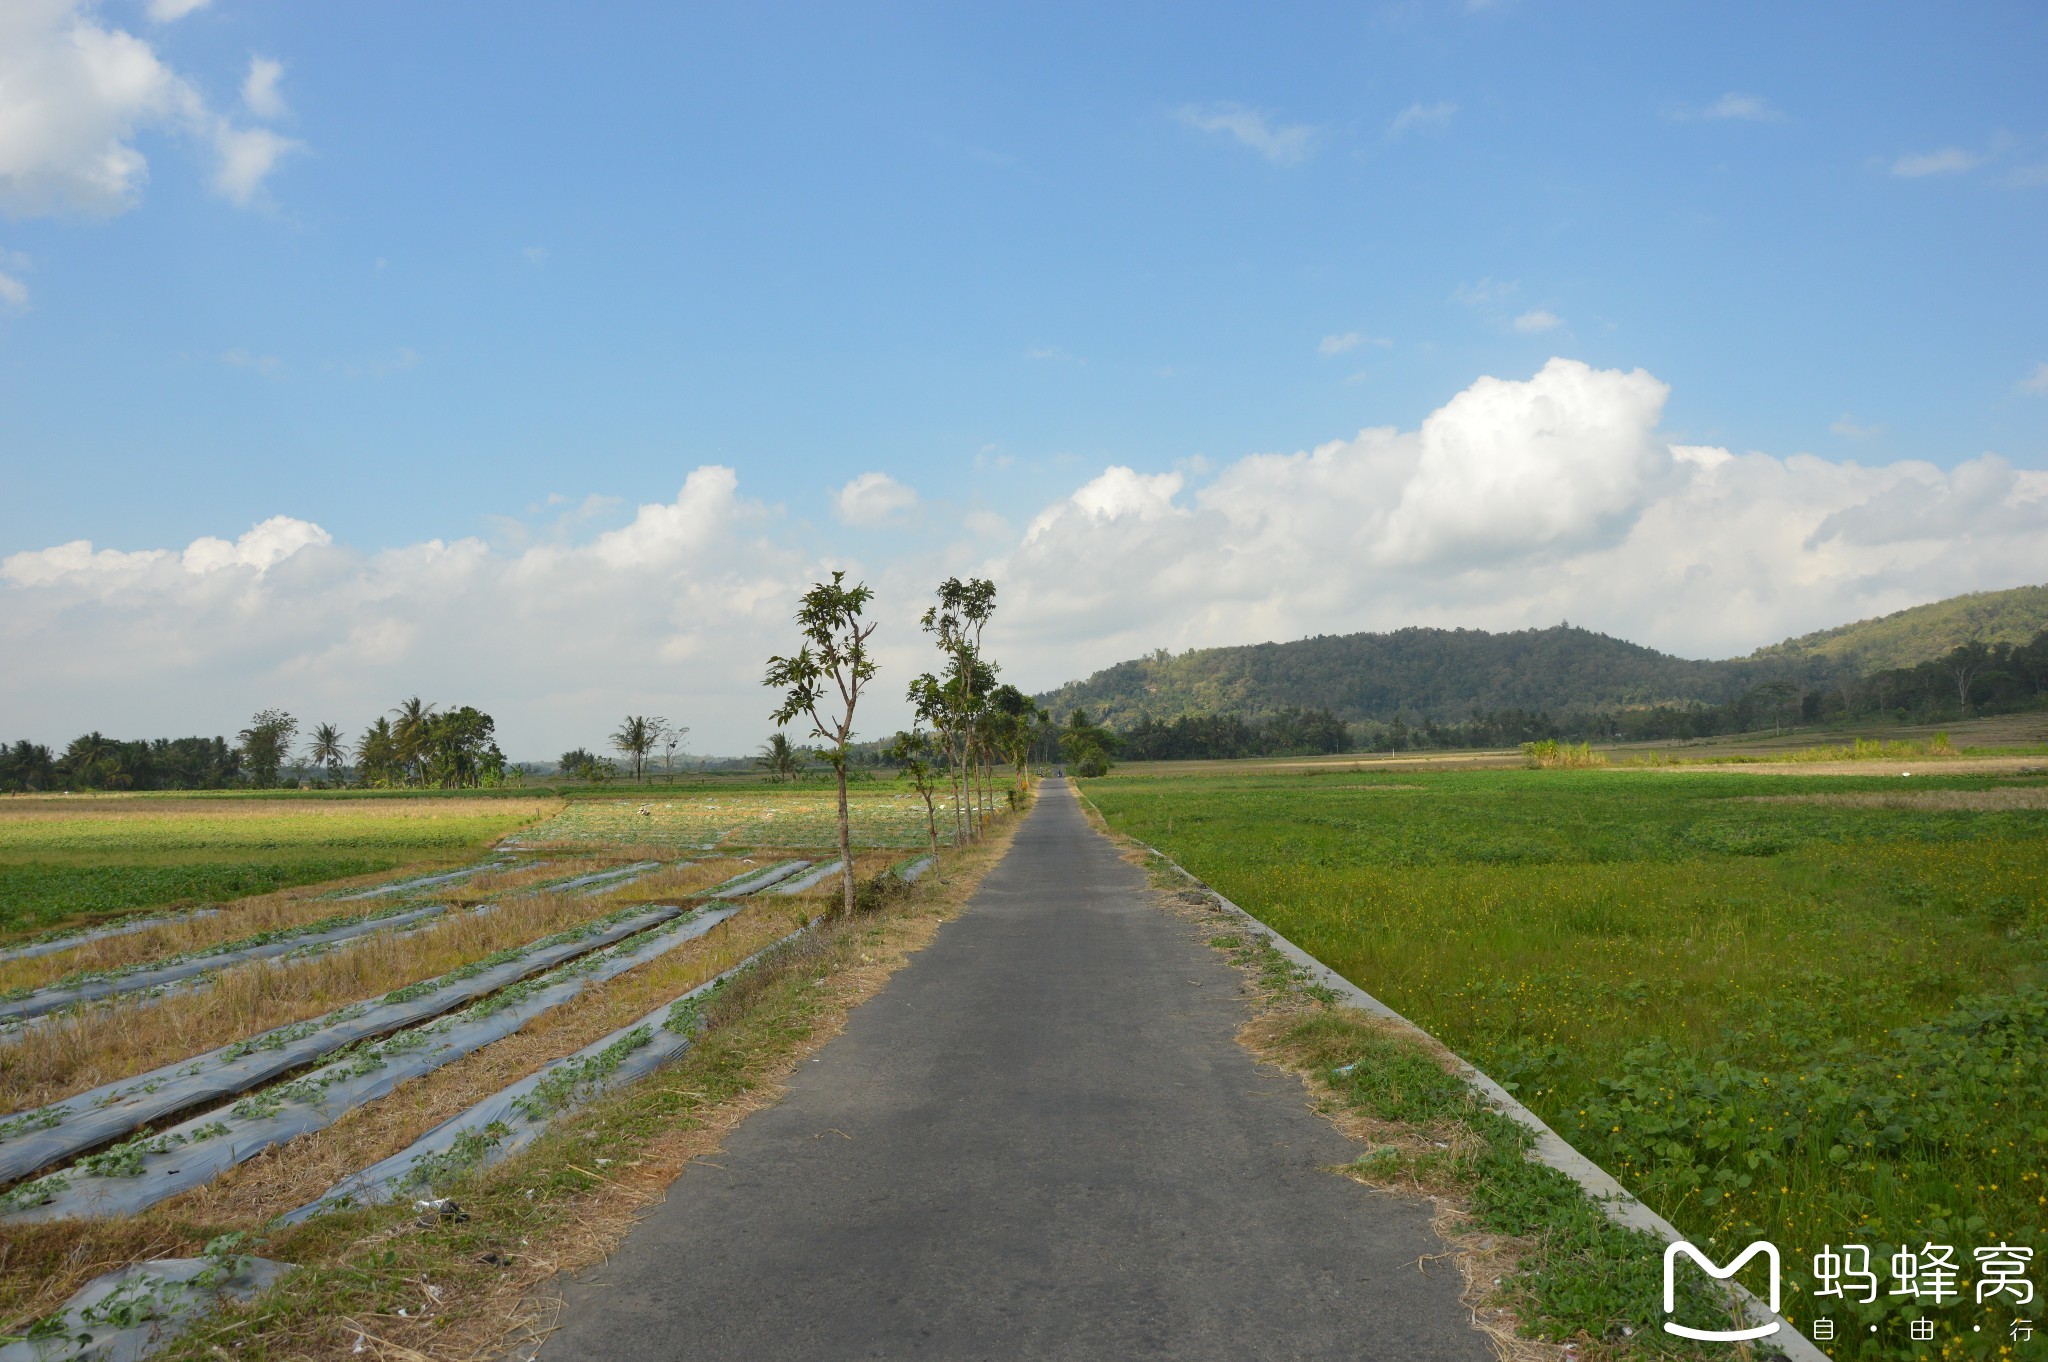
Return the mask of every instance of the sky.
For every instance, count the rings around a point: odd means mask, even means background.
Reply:
[[[266,706],[356,731],[407,695],[486,708],[515,759],[598,745],[628,712],[689,724],[698,753],[750,751],[771,731],[763,661],[791,646],[797,595],[835,568],[875,587],[882,669],[862,730],[882,737],[905,721],[902,686],[934,659],[915,621],[941,577],[979,573],[1000,591],[988,642],[1007,679],[1037,691],[1141,652],[1416,625],[1516,629],[1570,622],[1692,657],[1739,655],[1781,638],[1961,592],[2048,581],[2048,15],[2036,4],[1641,4],[1431,0],[1335,5],[295,5],[276,0],[9,0],[0,7],[0,736],[231,734]]]

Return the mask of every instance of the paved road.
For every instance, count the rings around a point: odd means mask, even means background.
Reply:
[[[1245,1014],[1234,973],[1187,928],[1145,902],[1143,877],[1087,825],[1063,783],[1048,780],[1038,805],[962,917],[950,924],[795,1077],[786,1100],[747,1119],[712,1166],[695,1165],[608,1262],[567,1285],[563,1326],[542,1349],[541,1362],[638,1362],[642,1359],[1195,1359],[1319,1358],[1490,1361],[1493,1352],[1469,1325],[1452,1263],[1415,1264],[1441,1247],[1420,1204],[1372,1192],[1322,1170],[1357,1151],[1305,1107],[1298,1080],[1259,1068],[1232,1039]]]

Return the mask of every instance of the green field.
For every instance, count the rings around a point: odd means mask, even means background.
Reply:
[[[584,846],[639,846],[662,851],[732,850],[756,847],[821,848],[837,845],[837,788],[828,780],[786,784],[726,780],[696,782],[676,787],[640,787],[624,791],[578,790],[558,816],[521,833],[514,841],[522,846],[571,850]],[[906,781],[856,781],[849,790],[850,834],[855,845],[915,849],[928,845],[927,814],[922,800]],[[951,792],[936,796],[941,836],[948,836]]]
[[[1767,1237],[1785,1252],[1787,1315],[1799,1323],[1828,1312],[1848,1339],[1879,1322],[1895,1341],[1919,1306],[1910,1295],[1814,1309],[1811,1258],[1824,1244],[1867,1243],[1882,1280],[1899,1244],[1956,1246],[1964,1297],[1932,1311],[1940,1341],[1919,1351],[1835,1342],[1836,1357],[1994,1356],[2015,1313],[1975,1305],[1972,1248],[2003,1242],[2035,1249],[2034,1284],[2048,1286],[2048,1195],[2041,1168],[2048,1132],[2048,785],[2041,777],[1817,777],[1655,771],[1447,772],[1109,777],[1083,786],[1113,827],[1160,849],[1502,1081],[1558,1130],[1698,1241],[1731,1249]]]
[[[280,797],[35,797],[0,800],[0,938],[84,924],[138,910],[214,902],[337,878],[462,859],[560,806],[552,799],[402,798],[359,799],[304,795]]]

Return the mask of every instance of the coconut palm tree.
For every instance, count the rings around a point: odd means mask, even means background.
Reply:
[[[430,720],[438,708],[435,703],[423,701],[415,694],[390,712],[396,721],[392,726],[391,733],[398,761],[406,768],[410,779],[417,781],[420,777],[430,744]]]
[[[347,759],[344,735],[338,727],[330,723],[324,723],[317,726],[311,736],[311,746],[308,753],[309,760],[326,768],[331,782],[339,783],[339,769]]]
[[[632,760],[635,784],[640,781],[644,756],[657,745],[665,721],[658,717],[629,715],[623,720],[621,728],[612,735],[610,740],[613,747]]]

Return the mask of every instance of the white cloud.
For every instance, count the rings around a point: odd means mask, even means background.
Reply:
[[[1480,307],[1503,301],[1519,289],[1518,281],[1498,281],[1486,276],[1472,283],[1461,283],[1453,290],[1452,300],[1469,307]]]
[[[149,16],[153,21],[160,23],[173,22],[210,5],[211,0],[149,0],[147,8]]]
[[[1438,131],[1447,126],[1460,109],[1455,101],[1442,101],[1432,104],[1424,104],[1418,101],[1401,110],[1391,121],[1386,132],[1387,140],[1396,140],[1411,132],[1423,132]]]
[[[2048,163],[2038,163],[2016,167],[2003,178],[2001,182],[2007,188],[2021,189],[2048,186]]]
[[[27,256],[0,248],[0,308],[19,310],[27,308],[29,304],[29,292],[25,282],[19,276],[30,266]]]
[[[289,114],[289,108],[279,89],[284,67],[280,61],[252,55],[248,72],[242,88],[242,98],[245,105],[258,117],[270,120],[283,119]]]
[[[284,371],[284,362],[276,355],[254,353],[236,347],[222,354],[221,361],[228,367],[253,371],[267,377],[278,377]]]
[[[918,505],[918,495],[913,489],[882,472],[876,471],[861,474],[840,488],[834,495],[834,513],[842,523],[861,528],[876,528],[895,522]]]
[[[2041,395],[2048,394],[2048,362],[2043,362],[2036,365],[2032,373],[2018,384],[2019,391],[2033,395]]]
[[[218,160],[213,187],[241,207],[257,203],[259,186],[284,152],[298,145],[262,129],[242,129],[210,111],[194,87],[164,63],[148,41],[100,23],[85,0],[11,0],[0,7],[0,209],[17,216],[75,213],[105,217],[134,207],[149,176],[148,159],[135,143],[144,132],[169,131],[208,147]],[[165,4],[157,18],[174,18],[190,9]]]
[[[1511,324],[1516,331],[1531,334],[1549,331],[1562,325],[1562,319],[1555,314],[1545,309],[1535,309],[1518,315]]]
[[[1265,114],[1239,104],[1222,103],[1204,106],[1188,105],[1176,110],[1176,117],[1183,123],[1204,132],[1224,134],[1257,152],[1275,165],[1297,165],[1311,154],[1318,129],[1308,124],[1276,124]]]
[[[523,256],[529,265],[537,267],[545,264],[549,257],[547,248],[537,245],[524,247]]]
[[[1855,421],[1849,413],[1845,413],[1830,424],[1829,428],[1832,433],[1849,439],[1861,439],[1873,437],[1882,433],[1883,426],[1875,424],[1861,424]]]
[[[1346,333],[1326,335],[1319,344],[1318,352],[1325,357],[1334,356],[1351,350],[1362,344],[1363,338],[1360,333],[1355,331]]]
[[[1040,346],[1027,349],[1024,353],[1025,358],[1033,361],[1063,363],[1086,363],[1058,346]]]
[[[1893,162],[1890,169],[1892,174],[1899,177],[1912,178],[1965,172],[1982,164],[1985,158],[1981,154],[1956,147],[1949,147],[1930,152],[1902,155]]]
[[[1696,109],[1678,109],[1674,116],[1682,118],[1766,122],[1782,121],[1785,115],[1762,96],[1733,91],[1723,94],[1715,103]]]
[[[529,758],[600,740],[621,712],[658,712],[696,727],[705,751],[742,752],[769,731],[759,663],[794,642],[790,617],[801,589],[836,566],[876,587],[883,671],[861,729],[879,736],[901,724],[901,682],[932,664],[915,619],[936,579],[969,571],[995,579],[1002,593],[990,644],[1010,681],[1040,689],[1141,652],[1420,624],[1514,629],[1571,620],[1688,656],[1734,656],[1779,638],[1965,591],[2037,582],[2048,555],[2048,476],[1988,454],[1947,470],[1919,460],[1878,465],[1670,443],[1659,431],[1668,389],[1656,376],[1554,359],[1526,379],[1480,378],[1409,431],[1383,426],[1306,450],[1151,472],[1119,464],[1086,472],[1027,523],[982,511],[891,538],[884,557],[863,565],[745,496],[732,468],[697,468],[673,500],[640,505],[621,527],[561,526],[579,537],[495,549],[480,539],[431,540],[366,554],[344,546],[311,521],[279,516],[232,540],[203,537],[182,550],[101,548],[81,540],[0,560],[0,654],[37,657],[36,668],[0,668],[0,707],[18,735],[55,742],[90,727],[126,734],[233,731],[254,709],[281,703],[303,718],[359,726],[405,694],[477,704],[496,715],[509,752]],[[149,685],[136,685],[135,658],[149,659]],[[841,489],[889,487],[874,474]]]
[[[219,161],[213,181],[216,191],[240,207],[248,207],[261,203],[264,182],[285,155],[302,148],[302,144],[264,128],[237,129],[224,120],[217,120],[213,135]]]

